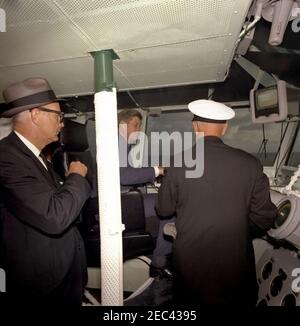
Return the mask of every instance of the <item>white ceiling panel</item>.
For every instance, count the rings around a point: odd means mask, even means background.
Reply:
[[[212,66],[221,67],[229,60],[230,52],[226,50],[224,53],[225,46],[224,42],[228,39],[224,37],[221,37],[217,39],[212,39],[188,42],[183,44],[179,44],[167,45],[163,47],[156,47],[139,49],[132,51],[119,52],[120,60],[115,60],[115,66],[119,68],[128,78],[135,75],[148,75],[149,73],[174,71],[176,70],[181,71],[186,68],[197,67],[201,67]],[[209,80],[219,81],[221,77],[217,78],[213,73]]]
[[[231,64],[236,42],[252,0],[85,0],[81,1],[67,0],[0,0],[0,7],[6,11],[6,32],[0,34],[0,91],[10,83],[34,76],[42,76],[48,79],[59,96],[93,93],[93,60],[87,52],[113,48],[121,58],[114,62],[115,79],[120,90],[223,81]]]

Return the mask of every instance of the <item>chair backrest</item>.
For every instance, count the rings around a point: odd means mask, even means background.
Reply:
[[[62,145],[60,151],[57,151],[57,157],[61,163],[66,166],[73,160],[79,160],[88,166],[88,173],[87,178],[92,186],[92,193],[90,198],[86,203],[82,211],[82,223],[78,225],[84,240],[86,250],[88,266],[100,266],[99,212],[98,205],[97,179],[95,154],[90,152],[89,144],[86,125],[77,123],[71,120],[66,120],[64,123],[65,126],[61,133],[61,141]],[[122,217],[122,221],[125,226],[123,234],[123,253],[124,260],[141,255],[153,252],[153,240],[150,234],[146,233],[144,206],[143,196],[139,190],[132,189],[124,193],[121,193]],[[55,167],[55,158],[53,164]]]
[[[122,221],[125,226],[124,234],[135,233],[145,233],[145,217],[143,197],[141,193],[138,189],[133,189],[129,191],[121,194],[122,217]]]
[[[141,234],[146,233],[145,229],[146,227],[145,222],[145,218],[143,198],[141,192],[134,189],[122,194],[121,195],[122,222],[125,226],[124,235],[135,234]],[[83,216],[84,214],[82,229],[83,234],[93,234],[99,232],[99,213],[98,202],[97,198],[93,198],[88,200],[85,205],[83,209]]]
[[[86,129],[86,124],[77,123],[76,121],[65,119],[64,122],[64,127],[61,132],[60,140],[65,152],[82,152],[86,151],[89,147],[89,146]]]
[[[142,194],[137,190],[133,190],[121,194],[122,214],[122,221],[125,226],[125,229],[123,233],[123,260],[125,260],[142,255],[152,254],[154,247],[154,240],[150,234],[146,232],[144,207]],[[83,216],[82,223],[79,227],[85,243],[87,261],[88,267],[95,267],[100,266],[100,248],[99,225],[99,219],[98,202],[97,198],[90,198],[87,202],[83,210]]]
[[[55,170],[61,170],[62,165],[65,172],[68,168],[69,164],[73,161],[80,161],[85,164],[88,168],[87,179],[90,183],[92,187],[92,197],[96,197],[97,189],[97,182],[96,163],[89,149],[89,145],[87,136],[86,125],[70,120],[66,119],[64,122],[64,128],[62,129],[60,138],[61,146],[54,154],[53,163]]]

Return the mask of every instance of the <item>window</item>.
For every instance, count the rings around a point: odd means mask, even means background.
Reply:
[[[169,157],[168,152],[162,150],[163,146],[162,144],[163,140],[167,138],[167,134],[172,136],[170,138],[175,140],[171,142],[170,153],[171,156],[178,153],[181,153],[183,149],[183,144],[179,143],[178,138],[184,139],[184,132],[190,132],[193,136],[192,129],[192,122],[193,114],[188,111],[173,111],[163,111],[158,115],[148,116],[147,124],[146,129],[146,134],[148,141],[148,150],[144,151],[143,164],[145,166],[149,166],[158,165],[169,166],[163,163],[167,162]],[[160,142],[159,151],[156,147],[155,144],[159,136],[162,140],[161,144]],[[164,137],[164,133],[166,133]]]
[[[229,121],[229,127],[226,134],[223,138],[223,141],[230,146],[242,149],[250,153],[258,158],[264,166],[273,166],[279,146],[281,138],[287,123],[270,123],[262,125],[263,124],[253,124],[248,109],[237,109],[235,118]],[[263,136],[263,127],[264,129],[265,136]]]
[[[239,148],[248,152],[260,159],[261,163],[266,166],[273,166],[282,135],[286,127],[286,123],[253,124],[250,113],[248,109],[237,109],[235,118],[229,121],[229,126],[227,132],[223,138],[224,143],[236,148]],[[148,159],[151,166],[150,161],[151,154],[150,150],[151,146],[151,133],[165,131],[170,134],[175,131],[179,132],[183,136],[184,132],[192,131],[192,123],[191,123],[193,115],[188,111],[163,111],[160,115],[148,117],[146,133],[148,138],[148,151],[144,153],[144,165]],[[155,160],[159,159],[160,164],[164,158],[160,147],[160,152],[156,154]],[[263,128],[264,126],[265,140],[263,142]],[[300,138],[298,152],[300,157]],[[173,148],[173,152],[176,152],[176,148]]]

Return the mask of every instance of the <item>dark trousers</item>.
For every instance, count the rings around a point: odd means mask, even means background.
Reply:
[[[165,267],[167,260],[167,256],[172,253],[172,248],[173,242],[168,239],[164,236],[163,229],[166,223],[175,222],[175,217],[168,219],[159,219],[156,213],[155,209],[155,205],[157,194],[153,193],[153,194],[143,194],[144,200],[144,204],[145,214],[146,220],[152,218],[154,216],[159,220],[158,222],[159,224],[157,237],[156,244],[153,254],[152,260],[152,264],[158,267]]]
[[[85,256],[76,254],[68,272],[62,281],[58,286],[47,293],[38,293],[37,287],[36,285],[34,291],[24,284],[16,280],[10,279],[8,276],[7,283],[7,291],[6,295],[9,305],[20,306],[18,305],[27,306],[40,306],[41,308],[54,307],[65,307],[80,308],[82,301],[84,289],[87,282],[87,271],[86,269]]]

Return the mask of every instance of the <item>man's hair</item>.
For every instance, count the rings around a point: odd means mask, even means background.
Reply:
[[[15,115],[11,118],[12,124],[15,125],[16,123],[25,122],[27,117],[27,111],[22,111],[24,112],[21,112]]]
[[[132,109],[123,109],[118,115],[118,123],[120,124],[121,121],[123,121],[127,123],[129,123],[131,119],[133,119],[135,117],[140,118],[138,119],[142,120],[142,116],[141,114],[138,110]]]

